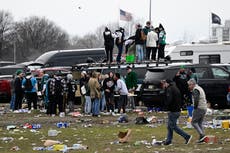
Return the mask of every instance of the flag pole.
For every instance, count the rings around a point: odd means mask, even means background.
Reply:
[[[149,20],[151,23],[151,0],[149,2]]]
[[[209,9],[209,29],[208,27],[209,31],[209,43],[211,40],[211,35],[210,33],[211,29],[210,31],[211,27],[211,11]]]

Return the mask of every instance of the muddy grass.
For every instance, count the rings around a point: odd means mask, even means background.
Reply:
[[[43,146],[42,140],[50,139],[53,140],[58,140],[69,146],[78,143],[89,146],[87,150],[80,150],[70,151],[68,152],[98,153],[149,153],[175,153],[188,152],[192,153],[217,152],[223,152],[230,153],[230,131],[221,129],[206,129],[206,134],[211,135],[215,135],[217,138],[217,143],[211,144],[197,144],[196,141],[198,136],[194,129],[185,129],[186,132],[193,135],[193,138],[190,144],[186,145],[184,144],[184,140],[176,134],[174,134],[173,145],[169,146],[163,146],[151,145],[152,140],[154,137],[158,140],[164,140],[166,133],[166,129],[165,122],[167,114],[165,113],[145,113],[146,116],[155,116],[163,121],[158,124],[154,124],[136,125],[135,123],[136,113],[127,113],[129,121],[128,123],[117,123],[118,116],[112,116],[90,117],[91,116],[77,117],[67,116],[63,118],[57,117],[51,117],[47,116],[43,113],[38,112],[34,112],[30,114],[24,113],[17,114],[13,113],[8,113],[0,116],[0,138],[5,137],[11,137],[15,139],[11,142],[7,142],[0,140],[0,153],[7,153],[16,152],[21,153],[44,152],[56,152],[54,151],[32,151],[33,147]],[[125,131],[128,129],[132,130],[130,142],[124,143],[115,143],[118,140],[117,135],[119,131]],[[38,123],[43,127],[36,132],[22,128],[25,123],[35,124]],[[62,132],[55,137],[48,137],[48,129],[55,129]],[[70,123],[69,128],[57,128],[56,123],[61,121]],[[180,128],[185,126],[186,117],[181,116],[180,121]],[[7,125],[17,125],[17,130],[6,130]],[[13,146],[17,146],[21,149],[18,151],[10,151]],[[206,120],[211,120],[213,116],[209,116]]]

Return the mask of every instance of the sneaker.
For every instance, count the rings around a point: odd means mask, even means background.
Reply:
[[[162,143],[164,144],[163,145],[167,146],[172,145],[172,143],[167,141],[166,141]]]
[[[205,135],[203,136],[201,136],[199,140],[198,139],[197,143],[204,143],[206,141],[204,141],[206,137]]]
[[[192,138],[192,135],[190,135],[188,139],[187,137],[185,144],[189,144]]]

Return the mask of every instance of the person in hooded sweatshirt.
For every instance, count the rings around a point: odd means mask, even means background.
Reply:
[[[105,27],[105,31],[103,33],[104,40],[104,44],[106,52],[106,56],[107,56],[106,60],[108,63],[112,63],[113,59],[113,55],[114,41],[114,37],[112,33],[108,27]]]
[[[158,47],[158,60],[163,60],[165,55],[164,50],[165,50],[166,40],[166,33],[164,28],[161,23],[159,26],[159,40],[158,44],[159,42]]]
[[[33,101],[33,107],[35,111],[37,108],[37,96],[38,86],[36,78],[30,73],[32,72],[28,72],[27,71],[26,76],[22,81],[22,87],[25,91],[26,98],[27,100],[29,113],[28,111],[29,114],[31,110],[31,105]],[[27,82],[30,81],[31,85],[31,89],[27,88]]]

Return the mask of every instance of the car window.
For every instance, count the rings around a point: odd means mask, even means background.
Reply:
[[[202,67],[198,67],[200,68],[195,68],[197,77],[200,79],[206,79],[211,77],[209,77],[208,68]]]
[[[213,75],[215,79],[225,79],[229,78],[229,74],[223,70],[219,68],[211,68],[212,70]]]

